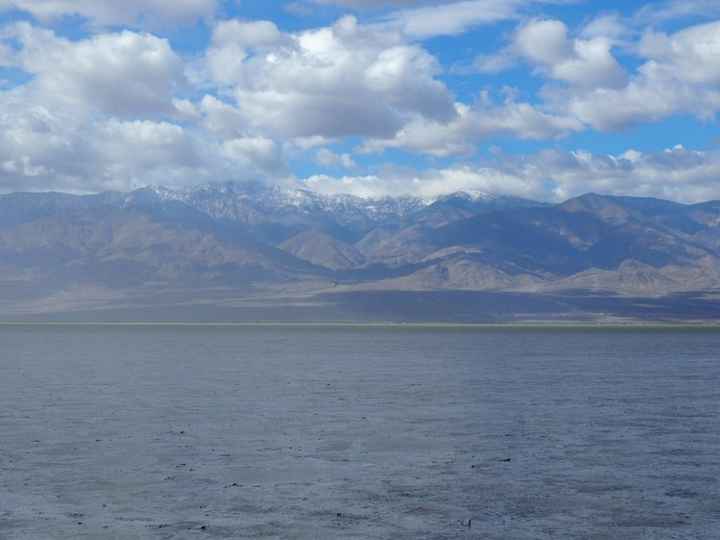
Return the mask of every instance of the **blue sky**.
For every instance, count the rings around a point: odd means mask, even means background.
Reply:
[[[614,3],[576,0],[292,0],[177,0],[0,0],[0,191],[51,189],[78,192],[131,189],[150,184],[188,187],[205,182],[254,180],[364,196],[410,194],[428,197],[459,190],[479,190],[555,201],[589,191],[663,197],[688,202],[720,197],[717,113],[720,108],[720,4],[714,0],[631,1]]]

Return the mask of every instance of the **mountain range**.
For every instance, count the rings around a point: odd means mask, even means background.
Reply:
[[[182,319],[421,320],[475,321],[550,318],[715,318],[714,293],[720,289],[720,200],[690,205],[658,199],[588,194],[555,204],[484,193],[453,193],[430,200],[411,197],[362,198],[349,195],[324,195],[310,190],[255,183],[217,183],[184,190],[152,186],[127,193],[112,192],[88,195],[57,193],[12,193],[0,197],[0,319],[15,320],[38,317],[146,318]]]

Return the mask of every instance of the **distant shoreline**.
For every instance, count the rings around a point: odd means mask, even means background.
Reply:
[[[350,328],[403,329],[521,329],[585,329],[589,330],[620,329],[697,329],[720,330],[720,321],[699,321],[695,322],[679,321],[675,322],[669,321],[587,322],[573,321],[569,322],[547,321],[492,323],[413,322],[288,322],[276,321],[239,322],[223,321],[211,322],[151,321],[0,321],[0,327],[171,327],[244,328]]]

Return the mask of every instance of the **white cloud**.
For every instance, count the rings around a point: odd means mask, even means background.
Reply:
[[[178,24],[189,23],[201,18],[210,18],[217,9],[216,0],[174,0],[170,2],[166,0],[10,0],[4,0],[0,5],[0,10],[16,9],[27,12],[41,20],[46,21],[66,16],[78,16],[83,17],[98,25],[134,25],[139,23],[148,24]]]
[[[249,122],[241,112],[232,106],[210,95],[204,96],[199,105],[200,112],[203,116],[202,125],[209,131],[224,138],[234,138],[242,135],[248,131],[249,126]]]
[[[410,37],[423,39],[436,36],[461,34],[473,27],[517,18],[519,9],[527,4],[532,3],[528,0],[466,0],[448,4],[427,6],[400,10],[392,13],[385,19],[384,24],[390,28],[397,30]]]
[[[153,166],[163,162],[191,166],[199,163],[199,156],[192,140],[181,126],[165,122],[154,122],[146,120],[126,121],[112,119],[98,125],[96,145],[101,149],[104,157],[113,162],[121,162],[131,156],[131,160],[139,167]]]
[[[249,138],[218,141],[190,131],[177,124],[144,120],[125,121],[114,119],[92,122],[80,121],[72,116],[25,104],[2,101],[0,107],[4,112],[0,116],[0,191],[18,191],[51,189],[79,192],[134,189],[148,184],[187,185],[210,181],[279,178],[287,173],[282,154],[273,141]]]
[[[443,158],[474,155],[479,145],[497,138],[549,141],[590,128],[606,131],[686,113],[710,121],[720,109],[720,21],[671,32],[647,31],[641,36],[616,14],[601,14],[573,31],[557,19],[523,19],[534,0],[458,0],[450,2],[316,0],[354,8],[384,6],[364,23],[349,15],[326,27],[285,33],[271,21],[224,20],[214,23],[208,49],[185,59],[173,50],[168,40],[143,31],[101,31],[104,25],[134,26],[166,20],[173,24],[213,15],[214,0],[91,2],[64,0],[0,0],[0,8],[20,7],[45,22],[71,13],[89,19],[89,37],[71,39],[30,23],[6,23],[0,34],[0,64],[18,68],[0,83],[0,181],[4,188],[16,187],[82,190],[121,189],[147,183],[188,183],[206,180],[288,176],[287,159],[310,160],[321,167],[354,170],[339,182],[318,175],[312,182],[328,190],[343,186],[356,193],[392,193],[410,189],[426,195],[463,187],[555,199],[593,188],[690,199],[715,192],[706,175],[716,170],[716,154],[674,149],[660,155],[631,152],[616,156],[551,152],[474,167],[457,165],[421,173],[387,169],[382,175],[366,176],[350,154],[331,151],[351,141],[361,153],[400,149]],[[544,85],[535,97],[491,87],[463,103],[445,84],[444,68],[421,42],[428,37],[459,34],[477,26],[511,20],[523,20],[499,54],[479,57],[474,68],[489,73],[522,63],[530,66]],[[615,55],[635,55],[637,67],[627,74]],[[659,177],[664,166],[671,180],[664,187]],[[503,101],[488,98],[506,92]]]
[[[486,101],[470,107],[459,103],[456,104],[457,118],[449,123],[440,123],[418,118],[404,126],[392,139],[373,139],[366,142],[363,147],[364,152],[372,152],[381,151],[387,148],[399,148],[443,157],[458,154],[471,154],[478,144],[492,137],[507,136],[523,139],[543,140],[557,138],[583,129],[582,123],[571,117],[553,115],[541,111],[529,104],[507,100],[504,104],[496,105]]]
[[[583,27],[579,36],[585,39],[604,38],[617,43],[622,43],[634,34],[634,31],[622,17],[615,13],[603,14],[593,18]]]
[[[404,6],[416,4],[430,3],[434,0],[349,0],[309,0],[316,4],[331,5],[354,8],[373,8],[393,6]],[[444,2],[436,0],[435,3],[451,3],[459,0],[447,0]]]
[[[267,136],[290,138],[324,137],[331,138],[357,135],[392,136],[411,116],[418,115],[444,121],[451,120],[455,112],[449,90],[435,77],[441,70],[436,60],[420,46],[403,43],[397,36],[380,33],[362,26],[352,17],[345,17],[332,26],[293,34],[276,35],[268,25],[262,33],[262,46],[247,46],[247,39],[235,39],[238,33],[245,35],[247,28],[223,23],[215,28],[214,45],[207,57],[208,75],[213,83],[225,86],[234,97],[234,103],[225,103],[233,112],[234,122]]]
[[[493,74],[501,72],[516,66],[517,62],[516,56],[510,48],[506,48],[494,54],[484,54],[476,56],[470,65],[459,65],[454,67],[453,71],[459,74],[465,74],[480,73]]]
[[[176,93],[184,83],[182,61],[172,50],[167,41],[148,34],[129,32],[102,34],[78,41],[59,38],[52,32],[23,23],[11,27],[7,34],[21,46],[12,59],[15,65],[32,75],[29,81],[0,94],[0,186],[3,191],[49,189],[76,191],[124,190],[152,183],[185,184],[221,179],[246,179],[286,173],[283,156],[279,150],[270,151],[263,140],[243,141],[225,145],[225,134],[194,127],[193,123],[203,118],[197,106],[189,100],[176,97]],[[189,122],[190,126],[179,125],[178,120]],[[236,133],[227,138],[240,138]]]
[[[527,22],[517,29],[510,44],[495,54],[477,56],[470,68],[458,68],[462,71],[474,71],[482,73],[496,73],[516,66],[521,59],[534,67],[537,74],[574,86],[591,88],[604,87],[621,87],[627,82],[627,75],[612,53],[612,48],[623,40],[627,33],[627,29],[616,16],[608,15],[591,20],[581,31],[581,37],[571,37],[567,27],[562,21],[550,19],[538,19]]]
[[[617,87],[625,84],[627,75],[611,53],[612,40],[604,36],[593,37],[589,39],[569,38],[567,27],[559,20],[534,20],[521,27],[516,34],[513,48],[517,53],[550,77],[573,85],[596,88],[601,87]]]
[[[715,0],[668,0],[648,3],[639,10],[634,17],[635,22],[642,25],[651,24],[657,24],[686,18],[701,19],[711,19],[720,15],[720,4]]]
[[[720,185],[716,184],[720,173],[720,152],[714,151],[703,152],[687,150],[680,145],[657,153],[645,153],[629,150],[619,155],[597,155],[585,151],[563,152],[552,150],[532,155],[518,156],[499,155],[495,161],[481,166],[461,165],[422,171],[402,169],[387,169],[377,175],[333,177],[325,175],[315,175],[304,180],[307,186],[324,193],[348,193],[363,197],[377,197],[408,194],[431,198],[458,191],[478,191],[559,202],[589,192],[663,198],[685,202],[697,202],[720,198]]]
[[[445,169],[432,169],[424,171],[402,170],[385,170],[381,175],[332,177],[325,175],[315,175],[303,180],[306,186],[321,193],[332,194],[346,193],[365,198],[376,198],[390,196],[410,195],[430,199],[443,195],[459,191],[474,191],[525,196],[529,195],[530,185],[523,178],[492,168],[479,168],[467,166],[458,166]]]
[[[720,186],[716,183],[720,173],[720,154],[716,151],[692,151],[679,145],[656,153],[646,153],[630,150],[618,155],[597,155],[582,151],[567,153],[547,151],[513,167],[515,173],[531,178],[551,180],[552,186],[553,199],[559,200],[588,192],[665,198],[682,202],[697,202],[720,198]]]
[[[671,72],[674,77],[693,84],[720,84],[720,21],[687,28],[670,35],[662,33],[649,32],[645,34],[639,48],[640,53],[661,69]]]
[[[22,22],[14,27],[12,34],[23,46],[17,54],[17,66],[36,77],[27,90],[48,106],[53,103],[82,110],[94,109],[100,112],[122,116],[149,116],[174,114],[173,91],[183,81],[183,68],[181,60],[172,50],[167,41],[149,34],[140,34],[128,31],[114,34],[103,34],[74,42],[58,37],[51,31],[37,28]]]
[[[403,191],[394,191],[393,186],[389,183],[388,178],[382,178],[373,175],[363,176],[357,176],[333,177],[326,175],[314,175],[302,181],[305,187],[320,193],[331,195],[340,194],[350,194],[358,197],[369,198],[373,198],[401,194]]]
[[[620,129],[630,124],[657,121],[675,114],[692,114],[702,119],[711,120],[720,109],[720,21],[691,27],[673,34],[657,33],[646,33],[637,51],[647,59],[624,87],[616,88],[598,88],[580,92],[560,93],[548,96],[554,100],[556,109],[563,109],[595,128],[603,130]]]
[[[252,47],[275,44],[283,40],[283,35],[275,24],[270,21],[241,21],[233,19],[217,23],[212,36],[214,44],[221,46],[230,44],[234,44],[243,47]]]
[[[592,20],[581,29],[578,37],[571,37],[565,23],[555,20],[531,20],[517,30],[510,45],[494,55],[477,57],[474,66],[475,71],[494,72],[513,66],[521,58],[535,68],[537,74],[557,83],[545,85],[540,95],[545,100],[541,110],[558,118],[571,118],[597,130],[618,130],[632,124],[658,121],[676,114],[691,114],[705,120],[712,120],[720,109],[720,21],[690,27],[671,34],[648,30],[636,44],[629,41],[632,32],[616,15],[605,15]],[[632,74],[626,73],[612,53],[616,45],[632,52],[643,61]]]
[[[188,178],[203,170],[203,151],[200,147],[200,143],[180,126],[164,122],[154,122],[146,120],[122,121],[113,119],[95,126],[89,149],[92,153],[89,158],[96,168],[97,174],[104,184],[112,186],[116,185],[136,187],[151,183],[186,183]]]
[[[0,94],[0,184],[3,190],[16,190],[28,187],[38,188],[87,189],[86,185],[94,182],[87,175],[87,167],[92,167],[88,158],[89,154],[86,135],[81,122],[76,121],[72,115],[60,110],[51,110],[41,104],[30,103],[21,92],[12,91]]]
[[[339,167],[348,169],[355,168],[357,165],[350,154],[346,153],[338,154],[326,148],[322,148],[317,151],[315,160],[317,164],[326,167]]]
[[[257,175],[265,177],[269,176],[288,175],[285,163],[282,156],[281,149],[273,140],[262,137],[243,137],[227,140],[223,143],[222,148],[224,155],[237,164],[255,168]]]

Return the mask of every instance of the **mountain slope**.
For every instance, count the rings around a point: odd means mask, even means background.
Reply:
[[[589,194],[554,205],[492,195],[456,193],[431,201],[409,198],[364,199],[348,196],[328,196],[297,188],[284,189],[256,184],[218,184],[187,190],[147,188],[128,193],[107,193],[81,196],[58,193],[19,193],[0,196],[0,310],[19,305],[74,305],[78,302],[110,302],[117,298],[186,297],[228,301],[238,295],[253,295],[253,302],[266,303],[279,294],[305,297],[316,292],[363,291],[485,291],[533,294],[613,295],[659,297],[694,291],[712,292],[720,289],[720,201],[689,205],[654,199]]]
[[[329,235],[318,231],[311,230],[303,232],[280,244],[280,248],[298,258],[309,262],[313,264],[334,270],[346,270],[362,266],[365,261],[364,256],[353,246],[333,238]]]

